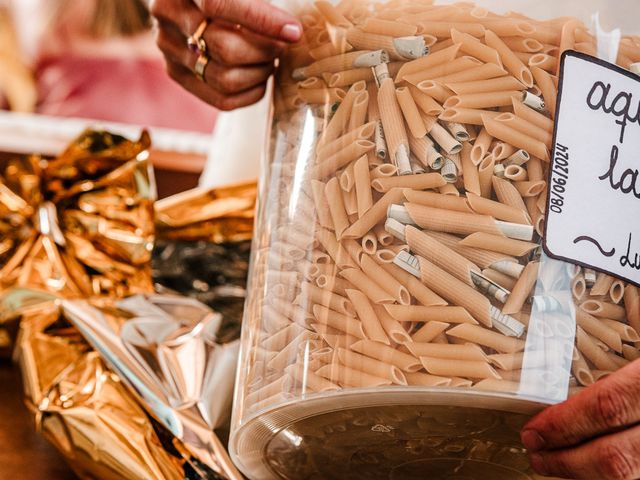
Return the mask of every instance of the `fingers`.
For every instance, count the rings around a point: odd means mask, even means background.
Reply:
[[[209,50],[210,56],[220,63],[228,65],[245,65],[271,63],[279,55],[284,47],[284,44],[260,36],[248,31],[241,32],[222,27],[216,24],[213,24],[205,31],[204,38]]]
[[[208,86],[215,89],[224,94],[231,94],[238,93],[266,82],[275,68],[273,63],[235,67],[219,63],[215,59],[211,59],[205,71],[205,78]],[[182,66],[186,69],[193,71],[198,56],[199,55],[183,47],[180,35],[172,29],[160,29],[157,34],[156,41],[168,61]]]
[[[302,27],[294,16],[261,0],[194,0],[206,17],[214,19],[220,18],[247,28],[258,34],[288,42],[298,42],[302,35]]]
[[[244,91],[232,94],[227,94],[217,91],[195,77],[192,72],[178,64],[170,62],[167,67],[167,71],[172,78],[190,92],[211,105],[221,110],[228,111],[250,105],[258,101],[264,96],[266,88],[264,83]]]
[[[595,478],[602,480],[632,480],[640,477],[640,428],[639,426],[621,432],[602,437],[572,449],[541,451],[531,455],[531,464],[535,471],[542,475],[566,478],[591,480]]]
[[[561,404],[550,407],[533,418],[523,429],[521,436],[524,446],[531,452],[568,447],[582,442],[595,436],[607,433],[640,421],[640,404],[637,400],[640,394],[640,361],[636,361],[598,382]]]

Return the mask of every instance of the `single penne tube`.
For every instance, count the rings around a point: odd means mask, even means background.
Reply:
[[[480,346],[472,344],[437,344],[422,342],[416,342],[405,345],[408,350],[416,357],[430,357],[443,359],[460,360],[487,362],[488,358]]]
[[[354,164],[356,162],[353,162],[348,165],[342,171],[339,175],[339,185],[343,192],[348,192],[352,191],[355,185]]]
[[[595,379],[591,370],[580,351],[576,348],[574,349],[574,353],[571,370],[574,376],[580,385],[588,386],[594,383]]]
[[[537,40],[533,38],[529,38],[521,36],[515,36],[511,37],[506,37],[501,39],[512,51],[517,52],[536,53],[542,51],[544,47],[542,43]]]
[[[360,291],[354,289],[350,289],[346,291],[348,297],[354,306],[358,316],[361,320],[365,335],[368,339],[388,345],[390,344],[389,339],[378,318],[367,296]]]
[[[395,165],[387,164],[383,164],[376,167],[369,171],[370,178],[373,179],[385,177],[389,177],[393,176],[397,174],[397,168]]]
[[[303,394],[307,391],[320,392],[335,391],[340,389],[339,386],[318,375],[309,369],[305,369],[305,365],[300,363],[296,363],[285,368],[285,372],[291,376],[301,387]]]
[[[444,49],[405,63],[400,69],[397,74],[395,80],[396,83],[400,83],[404,78],[407,75],[422,71],[427,70],[440,65],[451,62],[455,59],[460,49],[460,45],[453,45]]]
[[[340,268],[356,268],[357,265],[343,246],[338,242],[334,233],[324,228],[320,228],[316,230],[316,235],[319,242],[329,255],[336,265]]]
[[[312,194],[318,221],[322,227],[332,230],[334,229],[333,221],[325,193],[326,184],[320,181],[311,179]]]
[[[431,97],[435,100],[441,104],[445,102],[452,94],[451,90],[438,83],[431,80],[424,80],[416,85],[416,88],[423,93]]]
[[[422,257],[417,257],[419,262],[418,267],[420,278],[425,285],[437,294],[454,305],[458,305],[464,307],[476,320],[485,325],[490,326],[492,325],[489,300],[476,290]]]
[[[350,86],[360,81],[372,82],[374,77],[370,68],[359,68],[353,69],[325,75],[325,80],[329,88],[336,88],[338,89]]]
[[[414,333],[411,337],[412,342],[422,342],[426,343],[431,342],[449,328],[450,324],[442,322],[436,321],[430,321],[421,327],[418,331]],[[415,355],[414,350],[409,347],[409,344],[407,344],[408,349],[411,353]]]
[[[414,138],[420,138],[426,136],[427,132],[426,128],[416,104],[411,93],[407,87],[401,87],[396,89],[396,96],[405,120],[408,126],[410,131]]]
[[[396,344],[405,344],[412,341],[411,337],[400,323],[388,314],[386,310],[380,305],[375,305],[373,307],[377,317],[380,321],[380,323],[390,339]]]
[[[511,113],[504,113],[494,118],[497,121],[503,123],[524,134],[535,138],[543,142],[548,149],[552,148],[553,136],[554,135],[546,130],[542,129],[531,123]]]
[[[366,90],[366,83],[363,81],[356,83],[351,86],[342,100],[338,108],[324,130],[321,138],[319,142],[320,146],[331,142],[345,133],[348,125],[350,116],[355,98],[362,92]]]
[[[387,272],[368,255],[363,255],[361,259],[361,267],[363,272],[384,290],[388,293],[393,296],[396,301],[403,305],[409,305],[411,300],[410,294],[404,285],[403,285]]]
[[[501,113],[495,111],[469,108],[455,107],[457,108],[448,108],[438,117],[440,120],[481,126],[485,123],[484,118],[491,118],[499,115]]]
[[[480,272],[479,267],[467,259],[438,241],[427,233],[409,225],[405,229],[405,234],[406,242],[412,252],[423,257],[467,284],[473,286],[471,272]]]
[[[353,317],[342,314],[319,304],[315,304],[312,308],[313,314],[319,324],[320,323],[326,325],[360,339],[366,338],[360,321]]]
[[[374,179],[371,183],[371,187],[378,192],[385,193],[394,188],[411,189],[425,190],[437,188],[443,186],[447,183],[440,173],[424,173],[426,174],[386,177]]]
[[[517,148],[523,149],[541,159],[549,162],[549,152],[544,142],[521,132],[506,124],[496,120],[496,115],[492,116],[487,116],[485,114],[482,118],[484,126],[492,136],[512,145]]]
[[[541,180],[542,181],[517,181],[513,183],[513,184],[518,191],[522,197],[539,197],[541,193],[545,190],[546,186],[546,182]]]
[[[455,44],[460,44],[460,50],[486,63],[492,63],[502,67],[502,62],[498,53],[496,50],[484,44],[477,38],[467,33],[461,32],[452,27],[450,32],[451,38]]]
[[[438,122],[434,122],[433,126],[429,130],[429,134],[436,144],[440,146],[442,150],[449,154],[454,154],[460,152],[462,148],[462,144],[457,140],[443,127],[438,123]]]
[[[509,222],[526,224],[531,225],[531,220],[526,210],[517,208],[469,193],[467,195],[467,201],[473,212],[484,215],[488,215],[500,220]],[[492,178],[493,183],[495,183]]]
[[[493,218],[489,216],[470,213],[456,212],[410,203],[405,203],[404,207],[414,223],[424,229],[440,232],[457,234],[462,235],[469,235],[478,232],[488,233],[499,236],[503,236],[502,231]]]
[[[507,301],[502,309],[502,314],[510,315],[521,311],[525,303],[531,295],[538,279],[539,266],[539,262],[530,262],[525,267],[512,290]]]
[[[580,308],[581,309],[594,316],[600,318],[607,318],[622,321],[626,319],[626,312],[624,307],[619,305],[614,304],[599,300],[590,299],[581,303]]]
[[[430,357],[420,357],[421,362],[427,372],[434,375],[445,376],[457,376],[478,379],[490,378],[495,379],[500,379],[498,373],[487,362],[481,361],[477,361],[450,359],[446,359]]]
[[[491,155],[496,159],[496,163],[506,159],[516,152],[516,148],[503,142],[496,142],[496,143],[491,152]]]
[[[325,73],[335,73],[359,67],[372,66],[364,64],[366,57],[371,52],[363,51],[352,51],[354,52],[343,53],[316,61],[310,65],[295,69],[292,73],[293,80],[303,80],[307,78],[323,75]]]
[[[337,354],[341,364],[347,367],[373,376],[387,379],[397,385],[406,385],[407,382],[403,372],[396,366],[383,362],[374,359],[343,348],[338,348]]]
[[[602,296],[608,294],[611,287],[615,279],[615,278],[611,276],[604,273],[598,273],[596,281],[591,288],[589,294],[591,296]]]
[[[500,202],[513,208],[521,210],[526,213],[527,209],[523,199],[519,192],[510,181],[493,176],[492,181],[493,191],[495,192],[496,196]],[[530,216],[528,216],[529,220]]]
[[[403,23],[375,18],[371,17],[366,19],[366,21],[361,25],[362,31],[395,37],[413,36],[417,33],[418,29],[416,26]]]
[[[519,100],[515,99],[514,98],[512,106],[515,115],[542,129],[552,133],[554,129],[554,124],[553,120],[527,106]]]
[[[556,57],[545,53],[537,53],[530,58],[528,64],[529,68],[539,68],[546,71],[550,73],[555,73],[557,69],[558,61]]]
[[[490,29],[485,31],[485,43],[497,51],[505,68],[517,79],[524,85],[528,87],[533,87],[533,77],[531,72],[525,65],[504,42],[495,32]]]
[[[498,17],[499,18],[489,18],[483,19],[481,23],[484,25],[487,30],[500,37],[508,37],[519,36],[532,37],[536,31],[536,27],[530,22]]]
[[[513,289],[516,283],[516,279],[494,269],[487,268],[482,270],[482,275],[510,292]]]
[[[344,232],[343,238],[361,238],[377,224],[382,222],[386,217],[388,207],[392,204],[401,203],[404,199],[403,189],[399,188],[392,188],[381,198],[361,217]]]
[[[411,152],[418,160],[421,164],[434,170],[440,170],[444,162],[444,158],[440,152],[436,149],[433,141],[427,136],[420,138],[409,137],[409,143]]]
[[[601,341],[615,351],[621,353],[622,351],[622,337],[620,331],[613,328],[602,320],[596,318],[581,309],[577,309],[576,314],[576,323],[586,332],[593,337]],[[615,322],[616,324],[625,325],[612,319],[610,322]]]
[[[614,371],[618,369],[618,365],[605,353],[579,325],[576,329],[576,342],[577,348],[582,355],[598,369],[601,370]]]
[[[516,90],[511,91],[504,91],[480,93],[473,93],[461,94],[451,97],[444,103],[443,107],[446,109],[459,107],[464,108],[483,109],[507,106],[512,105],[512,98],[521,96],[521,92]]]
[[[392,161],[398,167],[400,175],[411,173],[409,162],[409,144],[407,135],[404,124],[403,115],[397,100],[394,84],[392,78],[386,78],[382,82],[378,92],[378,102],[382,124],[384,131],[384,136],[389,150],[389,154]]]
[[[354,130],[364,125],[367,113],[369,101],[369,95],[367,91],[363,91],[358,94],[355,98],[353,103],[348,125],[346,130],[350,131]]]
[[[366,156],[362,156],[353,164],[354,180],[356,193],[358,216],[360,218],[370,209],[373,204],[373,199],[371,187],[371,180],[368,159]]]
[[[629,324],[635,331],[640,332],[640,289],[634,285],[628,284],[627,285],[624,290],[624,301],[627,319]]]
[[[431,97],[426,94],[413,85],[408,84],[407,88],[408,88],[411,94],[416,105],[427,115],[432,116],[436,116],[440,114],[443,110],[442,106]]]
[[[471,36],[478,38],[482,37],[485,33],[485,29],[481,23],[474,23],[450,22],[446,21],[440,22],[423,20],[418,22],[418,28],[420,28],[424,31],[439,38],[451,38],[453,29],[461,33],[465,33]]]
[[[487,329],[481,326],[468,324],[460,324],[447,331],[447,335],[453,337],[462,339],[466,341],[491,348],[501,353],[516,353],[524,350],[525,346],[525,341],[517,338],[507,336]]]
[[[480,131],[478,135],[470,152],[470,158],[474,165],[479,165],[486,156],[489,151],[491,144],[493,141],[493,137],[488,133],[484,127]]]
[[[407,288],[414,299],[423,306],[443,306],[448,304],[445,300],[423,284],[420,280],[394,264],[390,263],[388,264],[382,264],[381,267],[403,284]]]
[[[333,141],[322,146],[316,149],[316,156],[318,163],[320,163],[339,152],[358,140],[371,140],[375,131],[376,126],[374,122],[369,122],[346,133]]]
[[[499,235],[496,235],[483,232],[476,232],[460,240],[460,245],[472,248],[478,248],[504,254],[509,256],[520,257],[525,256],[538,247],[535,243],[518,240]]]
[[[621,280],[617,279],[612,284],[609,290],[609,296],[614,303],[619,304],[623,300],[624,294],[625,283]]]
[[[419,386],[425,386],[429,387],[436,386],[449,386],[451,383],[451,379],[447,377],[437,376],[419,372],[415,373],[411,373],[407,372],[405,376],[408,385]]]
[[[337,177],[332,177],[327,183],[325,187],[325,194],[337,238],[340,239],[342,234],[349,226],[349,222],[343,200],[342,191]]]
[[[342,247],[347,251],[356,264],[360,265],[361,258],[363,251],[362,247],[359,243],[352,239],[346,239],[341,242]]]
[[[357,285],[364,294],[374,303],[394,303],[394,296],[383,289],[363,272],[357,268],[348,268],[339,272],[339,274],[353,285]]]
[[[373,230],[363,236],[361,241],[361,245],[364,253],[371,255],[374,255],[377,251],[378,246],[377,242],[377,238]]]
[[[417,86],[423,81],[446,76],[473,68],[482,66],[482,62],[472,57],[464,56],[443,64],[438,65],[430,68],[417,71],[414,73],[404,75],[403,80],[408,83]]]
[[[304,299],[310,303],[322,305],[339,313],[352,317],[356,316],[355,308],[347,298],[340,296],[329,290],[324,290],[309,282],[302,282],[300,286],[301,290],[301,294]]]
[[[557,87],[553,80],[552,76],[546,71],[536,67],[533,67],[531,71],[535,80],[541,91],[547,108],[551,114],[552,118],[555,118],[557,98]]]
[[[323,366],[314,373],[334,383],[336,383],[344,387],[370,387],[388,385],[392,384],[392,380],[371,375],[362,371],[358,370],[336,363],[332,363]]]
[[[368,140],[356,140],[355,142],[325,159],[312,168],[311,176],[319,181],[333,174],[350,163],[356,160],[375,148],[375,144]]]
[[[362,340],[352,345],[351,349],[356,352],[361,354],[398,367],[404,372],[416,372],[421,370],[422,366],[419,360],[411,355],[405,353],[383,344],[369,340]]]
[[[508,74],[504,69],[494,64],[490,63],[488,64],[481,64],[474,67],[440,76],[432,78],[432,81],[441,84],[445,84],[460,82],[466,82],[486,80],[504,76]]]
[[[492,92],[519,91],[525,89],[525,86],[512,76],[502,76],[502,77],[463,82],[448,82],[444,85],[459,95],[468,94],[475,94]]]
[[[473,211],[465,198],[459,197],[453,197],[449,195],[443,195],[439,193],[425,191],[421,191],[409,189],[404,189],[404,195],[408,202],[414,203],[441,209],[457,211],[462,212],[473,213]]]
[[[392,317],[401,322],[429,322],[436,321],[442,323],[466,323],[477,324],[477,321],[471,316],[467,310],[462,307],[454,306],[420,306],[414,305],[410,306],[394,305],[385,305],[384,307]],[[414,333],[414,341],[427,341],[425,340],[417,340]]]

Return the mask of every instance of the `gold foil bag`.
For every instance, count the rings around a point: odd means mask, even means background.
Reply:
[[[117,376],[106,368],[103,362],[65,318],[57,302],[48,302],[22,312],[17,354],[23,375],[27,406],[35,413],[37,429],[63,454],[80,479],[123,480],[177,480],[187,478],[184,460],[178,455],[173,455],[164,448],[150,420],[134,398],[123,385]]]
[[[0,163],[0,289],[18,286],[48,291],[62,297],[82,297],[96,295],[123,296],[152,290],[150,262],[154,236],[153,207],[155,184],[148,156],[151,139],[145,131],[138,141],[129,141],[123,137],[105,132],[86,130],[63,153],[53,160],[46,160],[36,156],[16,156]]]

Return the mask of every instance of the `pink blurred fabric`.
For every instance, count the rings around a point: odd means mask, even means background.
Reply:
[[[41,114],[70,117],[78,117],[176,129],[198,131],[210,133],[213,129],[217,115],[214,108],[191,95],[172,80],[165,71],[164,62],[160,57],[144,57],[110,56],[93,58],[72,53],[64,56],[49,56],[41,59],[36,67],[40,99],[38,110]]]

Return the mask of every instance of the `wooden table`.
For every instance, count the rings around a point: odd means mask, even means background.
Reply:
[[[54,447],[35,431],[33,416],[28,411],[23,402],[23,392],[19,369],[6,360],[0,360],[0,480],[78,480]]]

